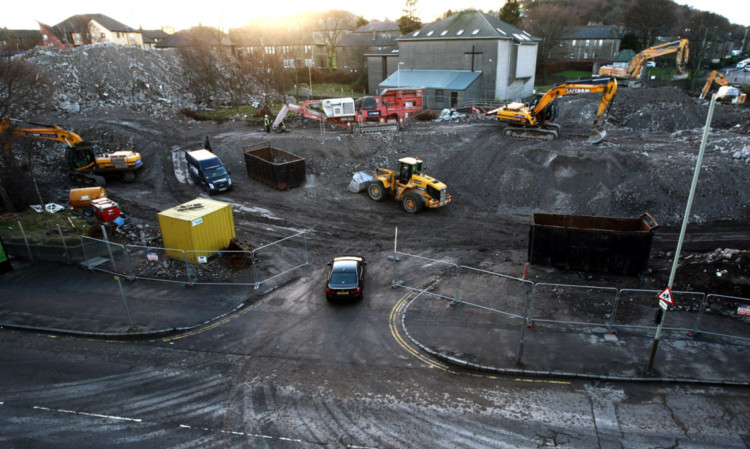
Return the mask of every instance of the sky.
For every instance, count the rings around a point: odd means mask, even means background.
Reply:
[[[258,1],[214,0],[208,1],[184,0],[180,2],[159,0],[130,0],[126,1],[74,0],[67,2],[44,0],[26,3],[18,0],[5,1],[0,17],[0,28],[19,29],[38,29],[37,21],[49,25],[54,25],[75,14],[103,14],[133,28],[158,29],[164,26],[172,26],[177,30],[186,29],[199,24],[227,29],[238,27],[254,19],[266,17],[276,17],[313,10],[324,11],[332,9],[340,9],[349,11],[368,20],[395,20],[402,15],[406,0],[285,0],[278,3],[271,1]],[[446,11],[473,8],[485,11],[501,8],[504,0],[417,0],[417,14],[424,23],[435,20]],[[725,16],[733,23],[750,26],[750,0],[676,0],[676,3],[690,6],[696,9],[713,12]]]

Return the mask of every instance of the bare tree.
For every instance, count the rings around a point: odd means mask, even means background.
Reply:
[[[536,1],[530,4],[525,21],[524,20],[526,30],[536,37],[540,39],[537,56],[537,65],[540,67],[542,75],[542,82],[546,84],[547,80],[547,66],[549,62],[552,49],[558,46],[564,34],[566,28],[575,24],[573,19],[569,13],[569,9],[566,3],[553,1],[547,2]]]
[[[20,59],[14,58],[0,58],[0,119],[7,117],[20,117],[28,113],[40,112],[48,109],[53,92],[53,84],[49,77],[40,70],[37,66],[27,63]]]
[[[690,87],[693,88],[695,83],[696,78],[709,54],[712,42],[716,41],[719,34],[728,32],[731,28],[728,20],[724,17],[713,13],[701,11],[689,11],[682,23],[682,37],[689,39],[690,57],[688,61],[688,68],[690,72]]]
[[[337,67],[336,54],[336,47],[353,28],[355,21],[354,17],[350,12],[335,10],[331,10],[324,14],[318,21],[318,31],[323,40],[325,46],[327,58],[326,66],[329,70]]]
[[[662,33],[668,33],[674,26],[676,22],[676,16],[675,3],[670,0],[635,0],[625,14],[625,24],[641,33],[641,40],[647,48],[654,45],[657,36]]]

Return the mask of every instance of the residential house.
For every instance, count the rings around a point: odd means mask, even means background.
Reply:
[[[187,30],[183,30],[170,35],[155,44],[155,49],[179,48],[202,47],[231,47],[231,43],[227,35],[215,28],[199,26]]]
[[[143,48],[151,50],[156,48],[158,44],[166,40],[174,31],[171,33],[166,32],[164,29],[154,30],[140,30],[143,40]]]
[[[85,14],[73,16],[58,24],[51,27],[40,23],[40,29],[43,34],[43,45],[65,48],[105,42],[110,42],[120,45],[129,47],[144,48],[143,38],[140,31],[132,28],[102,14]]]
[[[578,27],[569,27],[565,30],[561,40],[557,47],[552,49],[549,60],[556,61],[585,62],[596,64],[607,63],[616,57],[620,49],[622,35],[616,26],[582,26]]]
[[[424,104],[426,108],[441,108],[508,100],[518,100],[533,95],[538,39],[526,32],[501,21],[494,16],[477,11],[467,10],[427,25],[421,29],[398,38],[399,50],[398,60],[385,57],[386,62],[397,64],[387,69],[389,77],[378,84],[379,89],[402,87],[422,87],[426,89]],[[381,73],[376,64],[377,57],[367,57],[374,63],[370,70],[371,76],[377,76]]]
[[[357,71],[367,70],[367,55],[371,53],[388,52],[398,49],[397,38],[401,37],[401,33],[398,26],[395,22],[387,21],[373,21],[356,29],[345,37],[339,47],[339,68]]]

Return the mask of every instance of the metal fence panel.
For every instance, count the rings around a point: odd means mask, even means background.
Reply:
[[[660,292],[656,290],[628,289],[622,289],[619,294],[615,313],[612,320],[612,326],[616,328],[636,330],[640,329],[651,334],[657,328],[656,315],[659,305],[658,295]],[[673,331],[689,333],[694,324],[696,317],[702,309],[705,297],[705,293],[695,292],[686,292],[672,291],[676,306],[670,307],[664,320],[663,331]]]
[[[81,263],[90,269],[107,272],[132,278],[132,269],[128,255],[124,245],[111,242],[104,240],[100,240],[88,237],[82,237],[81,244],[85,256],[85,260]]]
[[[539,283],[535,285],[529,312],[529,320],[534,323],[545,322],[553,322],[566,325],[598,325],[609,326],[610,320],[617,295],[617,289],[608,287],[584,286]]]
[[[252,251],[252,267],[250,268],[258,284],[265,283],[284,275],[309,263],[306,234],[302,232],[257,248]]]
[[[693,331],[695,334],[719,336],[749,341],[750,339],[750,299],[719,295],[708,295],[706,299],[706,306],[702,313],[697,318]]]
[[[254,268],[254,255],[252,251],[220,251],[212,256],[201,258],[203,252],[186,251],[187,260],[199,260],[198,264],[187,263],[186,266],[191,284],[221,284],[244,285],[256,285],[256,274]]]
[[[185,256],[185,252],[181,250],[134,245],[128,245],[127,248],[132,268],[132,275],[134,279],[145,279],[190,284]]]
[[[404,253],[396,252],[394,256],[396,260],[394,264],[394,284],[417,291],[424,291],[424,294],[445,299],[449,301],[459,300],[459,272],[458,267],[455,263],[443,260],[438,260]]]

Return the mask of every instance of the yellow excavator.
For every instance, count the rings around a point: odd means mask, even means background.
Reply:
[[[396,200],[401,201],[405,210],[410,213],[418,213],[423,207],[432,208],[442,207],[451,201],[451,196],[447,192],[447,188],[445,184],[422,172],[422,160],[415,157],[404,157],[399,160],[399,171],[380,168],[376,169],[374,178],[368,187],[368,194],[374,201],[381,201],[388,195],[393,196]]]
[[[747,93],[741,92],[739,88],[731,86],[726,76],[714,69],[709,75],[706,83],[703,88],[699,97],[699,98],[704,100],[714,82],[720,86],[720,87],[717,93],[717,101],[724,104],[742,104],[746,101]]]
[[[106,182],[103,175],[117,174],[124,182],[131,182],[135,180],[135,171],[143,167],[142,159],[139,153],[127,150],[97,154],[90,143],[86,142],[76,133],[66,130],[59,126],[27,123],[5,117],[0,122],[0,137],[2,137],[2,148],[5,155],[9,154],[11,142],[8,136],[13,135],[31,138],[44,139],[65,143],[68,147],[66,157],[70,170],[70,177],[73,181],[89,185],[97,185],[104,186]]]
[[[667,54],[676,53],[676,63],[677,71],[675,78],[683,78],[687,77],[686,66],[689,56],[689,43],[688,39],[683,39],[671,42],[647,48],[634,56],[627,67],[618,67],[607,65],[600,67],[599,76],[608,76],[618,78],[625,83],[626,87],[640,87],[643,69],[646,62],[650,59]]]
[[[515,138],[523,138],[547,140],[553,140],[557,138],[560,126],[553,122],[558,113],[555,101],[558,97],[572,95],[602,93],[602,97],[598,108],[588,142],[594,144],[601,142],[606,136],[603,118],[611,105],[617,91],[617,82],[615,78],[607,78],[603,77],[570,81],[557,85],[548,91],[533,104],[519,103],[511,103],[489,112],[487,114],[496,113],[498,121],[507,122],[508,126],[503,130],[504,135]]]

